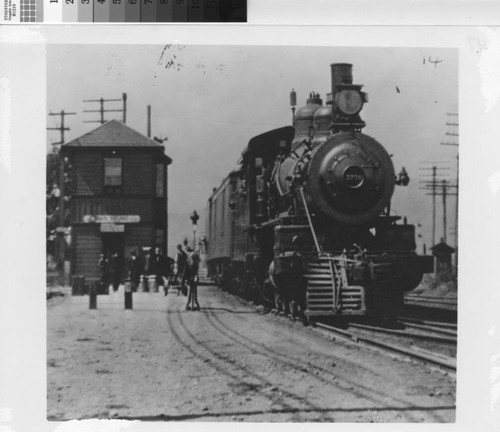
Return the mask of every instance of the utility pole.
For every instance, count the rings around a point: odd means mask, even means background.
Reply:
[[[443,240],[446,244],[446,235],[447,231],[446,226],[446,205],[447,187],[446,180],[442,180],[442,187],[443,207]]]
[[[459,135],[458,130],[459,125],[457,113],[447,113],[448,119],[446,124],[449,128],[446,134],[447,136],[456,137],[456,142],[454,137],[452,141],[441,142],[441,145],[452,146],[457,147],[457,153],[456,160],[457,158],[456,175],[456,185],[453,187],[456,187],[456,197],[455,232],[455,266],[458,267],[458,227],[459,205],[459,166],[458,139]]]
[[[151,138],[151,107],[149,104],[147,107],[147,137],[150,138]]]
[[[64,273],[65,249],[64,242],[65,244],[64,231],[65,208],[64,193],[65,195],[64,186],[64,176],[65,164],[64,157],[60,155],[59,166],[59,178],[58,182],[59,194],[59,207],[58,205],[59,226],[56,230],[56,234],[55,253],[58,266],[59,278],[61,283],[64,284]],[[56,130],[60,132],[60,141],[52,144],[54,146],[62,146],[65,142],[65,131],[69,131],[71,129],[65,126],[65,116],[77,114],[74,112],[66,112],[62,110],[58,113],[49,113],[49,116],[60,116],[60,127],[47,127],[46,130]],[[55,151],[58,153],[60,147],[54,147]]]
[[[446,242],[447,226],[447,213],[446,200],[447,196],[454,196],[458,194],[456,193],[450,193],[449,189],[452,189],[457,187],[457,186],[449,183],[449,181],[443,180],[441,190],[437,195],[441,195],[443,198],[443,241]]]
[[[83,103],[93,103],[97,102],[100,103],[100,108],[96,110],[85,110],[82,112],[91,112],[91,113],[95,112],[100,113],[100,119],[96,120],[84,121],[84,123],[98,123],[103,124],[105,123],[104,114],[106,112],[122,112],[123,114],[122,119],[124,124],[126,122],[127,100],[127,93],[122,93],[122,99],[103,99],[103,98],[92,100],[84,100]],[[104,109],[104,102],[119,102],[121,101],[123,105],[123,109]]]
[[[292,125],[294,124],[296,107],[297,104],[296,93],[294,89],[292,89],[292,91],[290,93],[290,103],[292,114]]]
[[[60,126],[58,127],[48,127],[45,129],[50,130],[58,130],[60,133],[60,141],[55,143],[52,143],[53,146],[60,145],[64,144],[65,140],[65,136],[64,132],[70,130],[70,128],[66,127],[65,126],[65,116],[70,115],[76,115],[76,113],[74,112],[65,112],[64,110],[60,110],[62,111],[58,113],[49,113],[49,116],[60,116],[61,120],[60,121]]]
[[[429,180],[427,175],[424,179],[420,181],[420,190],[430,191],[430,193],[425,194],[432,196],[432,246],[436,246],[436,198],[439,194],[438,187],[440,182],[445,180],[440,176],[450,168],[445,165],[441,165],[444,163],[447,164],[447,162],[437,161],[425,162],[425,164],[432,164],[431,168],[427,166],[420,168],[420,171],[425,171],[421,175],[428,171],[432,171],[431,177]]]

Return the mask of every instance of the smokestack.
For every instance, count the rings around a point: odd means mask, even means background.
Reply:
[[[332,90],[332,94],[336,93],[335,92],[335,86],[338,84],[352,84],[353,80],[352,73],[352,64],[342,63],[336,63],[331,65],[331,70]]]
[[[147,107],[147,137],[150,138],[151,138],[151,107],[149,104]]]

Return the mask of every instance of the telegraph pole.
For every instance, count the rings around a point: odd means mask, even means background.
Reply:
[[[292,124],[294,124],[296,107],[297,104],[296,93],[294,89],[292,89],[292,91],[290,93],[290,103],[292,114]]]
[[[65,112],[64,110],[60,110],[62,111],[58,113],[49,113],[49,116],[60,116],[61,120],[60,121],[60,127],[48,127],[45,129],[50,130],[58,130],[60,133],[60,141],[55,143],[52,143],[53,146],[57,145],[61,145],[64,144],[65,140],[65,136],[64,132],[70,130],[70,128],[66,127],[65,126],[65,116],[72,115],[76,115],[76,113],[74,112]]]
[[[459,144],[455,140],[453,137],[451,142],[449,141],[441,142],[441,145],[452,146],[457,147],[457,164],[456,185],[453,187],[456,187],[456,203],[455,228],[455,266],[458,267],[458,227],[459,205],[459,157],[458,148]],[[449,128],[445,135],[455,137],[457,141],[459,136],[458,129],[459,125],[457,113],[447,113],[448,117],[446,124]]]
[[[58,183],[59,191],[59,204],[58,209],[59,215],[59,226],[56,230],[55,254],[59,269],[59,277],[61,282],[64,283],[64,262],[65,258],[64,247],[64,228],[65,210],[64,193],[65,195],[64,186],[64,170],[65,168],[64,157],[60,156],[59,165],[59,178]],[[60,132],[60,141],[52,144],[54,146],[59,146],[65,144],[65,131],[69,131],[71,129],[65,126],[65,116],[77,114],[74,112],[66,112],[62,110],[58,113],[49,113],[49,116],[60,116],[60,127],[47,127],[46,130],[56,130]],[[58,153],[59,151],[59,147],[53,147]]]
[[[447,187],[446,180],[442,180],[442,187],[443,207],[443,240],[446,244],[446,235],[447,231],[446,226],[446,205]]]
[[[426,180],[420,181],[420,190],[430,191],[430,193],[425,194],[432,196],[432,246],[436,246],[436,197],[440,195],[438,190],[439,182],[445,180],[440,176],[450,168],[441,164],[446,162],[433,161],[435,162],[424,162],[433,166],[429,167],[423,167],[419,169],[422,171],[432,171],[431,178],[430,180]]]
[[[104,114],[106,112],[123,112],[122,122],[126,123],[127,99],[127,93],[122,93],[122,99],[103,99],[103,98],[92,100],[84,100],[83,103],[93,103],[97,102],[100,104],[100,108],[96,110],[85,110],[82,112],[88,112],[92,113],[95,112],[100,113],[100,119],[96,120],[84,121],[84,123],[98,123],[103,124],[105,123]],[[122,102],[124,108],[120,109],[104,109],[104,102]]]

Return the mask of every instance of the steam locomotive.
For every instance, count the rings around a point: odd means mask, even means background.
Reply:
[[[331,64],[331,90],[324,106],[319,94],[311,92],[305,106],[295,112],[293,125],[268,131],[251,139],[242,154],[238,168],[229,174],[209,198],[206,211],[207,261],[209,274],[219,285],[257,302],[271,304],[295,316],[304,317],[365,315],[378,316],[394,316],[403,304],[403,294],[417,286],[425,273],[434,271],[432,257],[416,255],[415,227],[399,216],[391,215],[391,200],[396,186],[405,187],[410,181],[404,166],[397,176],[390,156],[380,143],[360,131],[366,125],[359,115],[368,98],[361,85],[353,84],[352,64]],[[296,94],[291,92],[291,105],[296,106]]]

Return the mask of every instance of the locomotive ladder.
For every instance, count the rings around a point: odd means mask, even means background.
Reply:
[[[315,316],[323,315],[350,314],[362,313],[364,310],[364,291],[362,287],[356,286],[348,286],[345,277],[342,273],[346,270],[330,256],[319,256],[317,260],[313,260],[308,263],[306,269],[307,286],[306,295],[307,304],[306,315]]]

